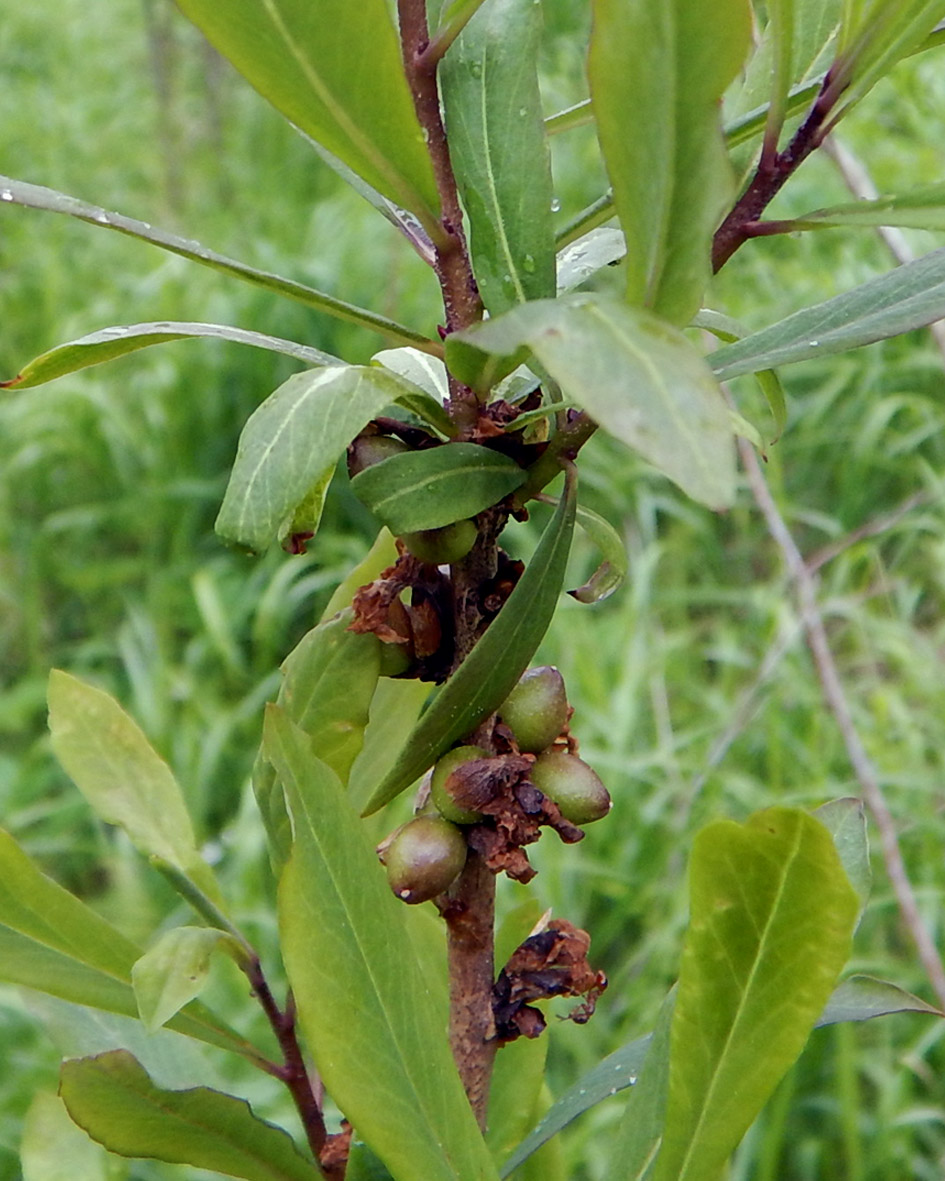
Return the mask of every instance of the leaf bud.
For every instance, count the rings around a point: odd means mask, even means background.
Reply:
[[[458,828],[441,817],[422,815],[416,817],[403,826],[394,836],[384,853],[389,884],[395,895],[408,904],[417,904],[432,899],[449,887],[463,869],[467,851],[465,839]]]
[[[530,780],[537,788],[557,804],[563,816],[577,826],[586,824],[607,816],[613,802],[602,781],[589,765],[576,756],[564,752],[552,751],[539,756],[529,773]]]
[[[527,670],[498,711],[503,721],[512,731],[520,750],[529,753],[539,753],[552,744],[562,731],[568,719],[569,710],[563,678],[558,669],[551,666],[539,666]]]

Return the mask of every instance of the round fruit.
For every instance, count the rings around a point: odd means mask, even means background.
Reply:
[[[364,434],[357,437],[349,447],[348,464],[349,475],[353,477],[368,468],[386,459],[409,450],[406,444],[393,436]]]
[[[563,678],[557,668],[550,666],[539,666],[527,670],[498,711],[503,721],[512,730],[520,751],[537,754],[549,746],[563,730],[568,718],[568,705]]]
[[[434,768],[431,781],[431,797],[439,811],[446,819],[457,824],[472,824],[482,819],[481,813],[463,808],[456,803],[449,789],[448,780],[453,771],[462,764],[477,759],[489,758],[488,752],[477,746],[468,745],[454,748],[441,758]]]
[[[457,562],[467,555],[472,548],[478,535],[474,520],[467,519],[455,522],[444,527],[405,534],[403,540],[412,554],[423,562],[435,565],[451,564]]]
[[[574,824],[583,825],[602,818],[610,811],[612,804],[611,798],[603,783],[591,767],[578,757],[562,752],[551,752],[539,756],[528,775],[534,785],[557,804],[563,816]]]
[[[441,817],[421,815],[408,822],[394,837],[384,853],[389,884],[395,895],[408,904],[416,904],[432,899],[449,887],[463,869],[467,850],[465,839],[457,827]]]

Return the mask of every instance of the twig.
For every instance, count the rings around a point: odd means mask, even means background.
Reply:
[[[291,994],[284,1010],[280,1009],[273,996],[263,972],[258,957],[254,956],[244,967],[244,971],[278,1041],[284,1060],[284,1066],[271,1072],[285,1084],[291,1095],[299,1115],[308,1142],[316,1161],[320,1160],[321,1153],[329,1139],[320,1106],[307,1071],[296,1035],[295,1008]],[[327,1172],[320,1168],[320,1173],[328,1179],[343,1177],[343,1169],[340,1174],[335,1170]]]
[[[787,147],[780,153],[769,150],[763,154],[752,181],[714,235],[712,259],[713,270],[717,272],[748,238],[764,232],[759,221],[763,211],[807,156],[819,146],[826,132],[829,116],[842,91],[829,71],[807,117],[795,133]]]
[[[816,583],[774,501],[752,447],[740,438],[738,445],[751,490],[772,537],[780,548],[796,591],[802,624],[826,702],[838,726],[853,770],[878,830],[884,863],[903,919],[916,945],[921,962],[940,1006],[945,1009],[945,966],[921,918],[899,845],[893,817],[888,808],[876,770],[859,737],[829,643],[817,600]]]

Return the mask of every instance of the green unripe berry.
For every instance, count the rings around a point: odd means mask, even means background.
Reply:
[[[536,754],[550,746],[562,731],[568,719],[568,705],[563,678],[558,670],[551,666],[539,666],[527,670],[498,711],[503,721],[512,731],[520,750]]]
[[[440,813],[448,820],[456,824],[472,824],[482,819],[482,813],[460,807],[452,797],[447,781],[454,770],[464,763],[477,759],[489,758],[488,752],[477,746],[468,745],[452,749],[437,763],[433,771],[431,782],[431,797]]]
[[[464,868],[467,850],[465,839],[458,828],[441,817],[421,815],[408,822],[394,837],[385,852],[388,881],[395,895],[408,904],[416,904],[432,899],[449,887]]]
[[[549,752],[538,757],[529,774],[529,778],[536,787],[557,804],[563,816],[573,824],[582,825],[595,821],[607,815],[612,805],[611,797],[603,783],[591,767],[578,757],[564,752]]]
[[[357,437],[350,446],[348,456],[348,469],[351,477],[380,462],[395,455],[402,454],[410,449],[399,439],[391,436],[363,434]]]
[[[403,540],[412,554],[423,562],[435,565],[451,564],[457,562],[467,555],[475,543],[478,533],[475,522],[470,519],[458,521],[440,528],[404,534]]]

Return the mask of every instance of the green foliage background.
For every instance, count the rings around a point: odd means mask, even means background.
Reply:
[[[45,683],[51,664],[91,678],[118,695],[175,769],[238,912],[264,948],[272,946],[271,896],[262,836],[246,784],[277,666],[369,543],[374,528],[341,479],[333,485],[318,542],[307,556],[251,559],[224,550],[211,531],[240,428],[253,407],[295,368],[289,361],[224,344],[187,342],[161,348],[0,401],[0,815],[50,873],[138,939],[182,916],[175,900],[116,836],[96,823],[52,759],[45,727]],[[631,554],[631,582],[595,609],[565,599],[539,656],[562,667],[583,751],[615,796],[614,814],[574,850],[545,839],[535,852],[538,902],[593,932],[593,962],[606,970],[612,986],[589,1026],[552,1025],[549,1080],[556,1094],[613,1048],[649,1029],[676,970],[685,916],[684,867],[693,831],[717,815],[740,819],[770,803],[813,805],[857,790],[802,642],[780,559],[746,492],[724,518],[698,508],[608,440],[597,436],[581,455],[585,499],[623,531]],[[105,5],[42,0],[6,13],[0,27],[0,156],[3,171],[140,217],[430,331],[437,320],[437,292],[431,275],[392,229],[320,165],[305,143],[213,55],[165,0],[111,0]],[[838,546],[821,571],[822,608],[860,730],[882,775],[926,922],[941,942],[945,833],[942,790],[945,737],[944,360],[923,333],[850,354],[786,369],[790,426],[768,453],[767,475],[805,555]],[[945,1025],[905,1016],[820,1031],[741,1147],[729,1174],[734,1179],[941,1177],[945,1140]],[[113,323],[166,318],[222,321],[298,339],[359,362],[380,346],[372,335],[240,287],[141,245],[52,215],[0,208],[0,376],[56,343]],[[802,305],[846,290],[889,266],[884,245],[867,229],[752,242],[730,264],[711,293],[713,305],[759,328]],[[843,135],[871,169],[880,189],[941,181],[945,83],[939,52],[903,63],[843,126]],[[36,1088],[54,1088],[59,1053],[35,1027],[33,1000],[0,990],[0,1178],[16,1178],[19,1123]],[[876,881],[850,964],[928,995],[877,856]],[[568,0],[546,0],[546,111],[583,97],[579,40],[586,13]],[[590,128],[554,142],[555,190],[566,218],[599,192]],[[604,1104],[564,1135],[570,1178],[597,1177],[621,1106]],[[849,196],[829,159],[809,160],[772,216],[840,202]],[[226,1083],[291,1128],[292,1117],[268,1079],[238,1075]],[[222,968],[211,986],[242,1028],[257,1020],[235,975]],[[769,431],[767,411],[751,382],[734,384],[741,411]],[[573,558],[575,586],[593,569],[594,553],[579,539]],[[873,537],[854,534],[915,496],[920,499]],[[183,1177],[173,1166],[133,1165],[134,1179]],[[504,881],[499,904],[509,911],[526,895]],[[919,252],[941,244],[932,234],[913,234]]]

